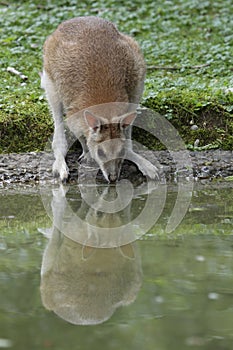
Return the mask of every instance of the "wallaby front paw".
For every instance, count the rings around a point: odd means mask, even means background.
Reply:
[[[68,179],[69,174],[69,170],[66,164],[65,160],[56,159],[53,165],[53,173],[54,177],[60,177],[61,181],[64,182]]]
[[[153,180],[157,180],[159,179],[159,175],[158,170],[154,165],[147,161],[148,162],[146,162],[139,167],[139,169],[143,174],[143,175],[148,177]]]
[[[148,160],[144,158],[140,155],[132,151],[131,150],[128,154],[128,159],[135,163],[140,171],[141,171],[143,175],[148,177],[153,180],[159,180],[160,176],[159,177],[159,172],[156,166],[155,166]]]

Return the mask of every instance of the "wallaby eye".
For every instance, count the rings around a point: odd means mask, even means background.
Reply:
[[[109,125],[105,124],[102,125],[102,130],[105,131],[107,131],[109,129]]]
[[[104,152],[100,147],[97,152],[99,157],[101,158],[105,158],[106,156]]]
[[[92,128],[93,132],[96,133],[98,131],[99,127],[100,126],[96,126]]]

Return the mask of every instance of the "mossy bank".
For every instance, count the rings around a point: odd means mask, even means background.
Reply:
[[[42,68],[42,48],[44,40],[57,26],[62,21],[76,16],[97,15],[115,22],[120,30],[135,37],[141,46],[148,66],[148,70],[142,104],[165,116],[175,127],[189,149],[207,149],[216,148],[233,150],[233,81],[231,64],[233,51],[233,9],[231,0],[221,1],[176,0],[172,1],[122,1],[113,0],[85,1],[80,2],[72,0],[48,1],[19,1],[6,0],[0,3],[1,22],[1,60],[0,143],[0,153],[38,151],[43,150],[47,141],[53,130],[52,123],[46,100],[40,86],[39,72]],[[148,140],[146,136],[142,142],[155,148],[163,148],[156,141]],[[21,72],[24,76],[14,74],[9,67]],[[135,131],[135,139],[139,136]]]

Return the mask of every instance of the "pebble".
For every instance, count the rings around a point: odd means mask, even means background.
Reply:
[[[159,304],[165,303],[164,302],[164,298],[161,296],[156,296],[155,298],[155,302]]]
[[[194,148],[198,147],[198,146],[200,142],[199,138],[198,140],[197,138],[194,143]]]
[[[11,340],[3,338],[0,338],[0,348],[9,348],[13,346],[13,342]]]
[[[214,292],[210,292],[208,295],[208,298],[211,300],[217,300],[219,298],[219,294]]]
[[[204,262],[205,261],[205,257],[200,255],[198,255],[194,258],[199,262]]]

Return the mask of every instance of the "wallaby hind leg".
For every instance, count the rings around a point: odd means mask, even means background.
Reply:
[[[54,151],[55,161],[53,165],[53,172],[55,176],[60,176],[61,180],[64,181],[68,178],[69,172],[68,168],[65,161],[65,157],[67,153],[68,148],[64,130],[63,115],[63,106],[55,87],[54,83],[50,80],[45,71],[44,71],[41,78],[41,86],[45,89],[47,98],[51,109],[54,122],[54,133],[52,145],[53,151]]]

